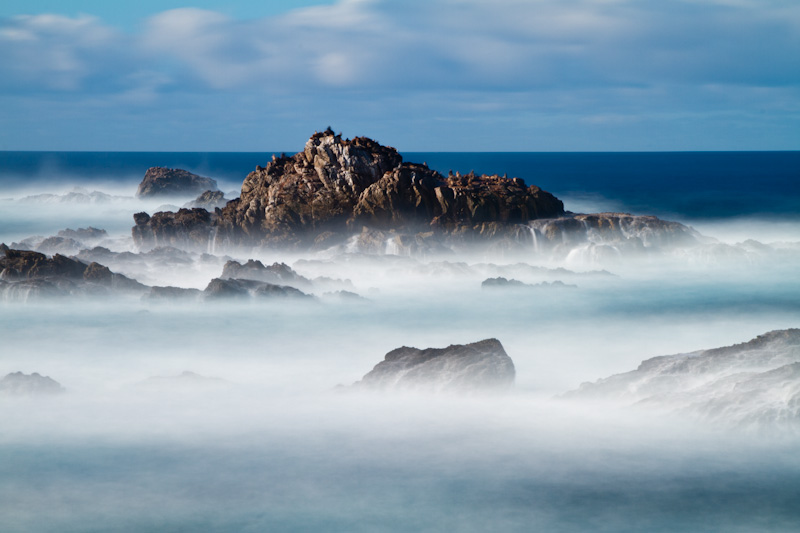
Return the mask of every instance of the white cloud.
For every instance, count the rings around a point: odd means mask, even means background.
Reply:
[[[609,124],[655,112],[694,117],[713,112],[739,112],[754,116],[758,110],[794,109],[786,121],[796,120],[796,107],[790,105],[800,91],[800,3],[788,0],[659,0],[495,0],[342,0],[335,4],[305,8],[257,20],[241,20],[203,9],[185,8],[161,12],[144,21],[135,33],[123,33],[90,16],[39,15],[0,19],[0,93],[33,101],[40,92],[71,93],[73,102],[88,101],[160,111],[175,104],[221,106],[217,116],[232,116],[234,101],[255,107],[239,111],[279,117],[285,129],[292,118],[305,113],[303,128],[339,124],[358,114],[360,121],[411,121],[416,125],[436,120],[450,125],[490,118],[500,124],[519,123],[520,133],[530,121],[546,122],[543,117],[576,117],[576,123]]]
[[[174,88],[285,91],[325,89],[389,90],[442,89],[456,85],[472,89],[535,90],[539,87],[681,83],[800,83],[800,40],[797,36],[800,6],[768,1],[755,6],[744,2],[666,0],[658,3],[617,0],[500,0],[491,4],[476,0],[345,0],[336,4],[300,9],[286,14],[253,21],[235,20],[213,11],[191,8],[169,10],[147,19],[142,32],[131,36],[122,35],[93,18],[44,15],[14,18],[0,25],[0,46],[4,56],[1,67],[19,83],[40,83],[55,88],[79,90],[92,74],[120,62],[135,70],[158,70],[174,79]]]
[[[0,85],[31,86],[40,89],[76,90],[82,87],[82,83],[102,68],[109,57],[119,52],[119,36],[95,18],[85,15],[74,18],[50,14],[15,17],[0,23],[0,73],[5,80]]]

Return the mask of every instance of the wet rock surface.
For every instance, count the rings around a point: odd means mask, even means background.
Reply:
[[[636,370],[583,384],[579,388],[564,395],[564,399],[619,402],[687,414],[709,421],[733,425],[769,427],[782,422],[800,423],[800,328],[768,332],[742,344],[682,354],[656,357],[643,361]]]
[[[142,198],[197,195],[207,191],[214,191],[218,189],[216,181],[210,178],[202,177],[182,169],[174,169],[162,167],[151,167],[146,171],[145,175],[136,192],[136,197]]]
[[[143,213],[136,216],[133,236],[137,246],[146,247],[153,241],[163,243],[178,239],[208,247],[210,238],[218,244],[302,248],[326,248],[343,242],[366,227],[380,231],[391,229],[411,238],[428,233],[430,242],[443,239],[459,242],[484,241],[507,236],[518,231],[515,226],[535,218],[560,216],[564,213],[562,201],[535,186],[527,186],[522,179],[470,174],[444,176],[422,164],[404,163],[396,150],[364,137],[345,139],[329,130],[312,136],[302,151],[290,157],[276,157],[264,167],[259,167],[244,179],[240,198],[230,201],[220,211],[201,213],[157,214],[150,217]]]
[[[101,295],[117,292],[137,294],[145,291],[148,287],[123,275],[115,273],[103,265],[96,262],[87,263],[58,254],[49,257],[39,252],[6,248],[0,259],[0,295],[7,300],[26,300],[33,298],[54,296]]]
[[[252,259],[243,264],[233,260],[229,261],[224,265],[220,279],[244,279],[261,281],[273,284],[286,285],[298,288],[310,288],[312,284],[310,280],[296,273],[294,270],[284,263],[274,263],[270,266],[266,266],[260,261]]]
[[[359,389],[391,391],[450,392],[460,393],[502,391],[512,387],[515,379],[515,370],[513,362],[497,339],[487,339],[475,343],[437,348],[420,349],[408,347],[397,348],[386,354],[384,360],[352,387]]]
[[[203,292],[204,298],[208,300],[241,299],[257,298],[258,299],[271,298],[313,301],[313,296],[305,293],[293,287],[272,284],[260,281],[245,279],[226,279],[214,278]]]

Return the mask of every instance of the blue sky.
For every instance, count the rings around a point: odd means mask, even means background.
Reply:
[[[185,4],[146,0],[134,4],[93,1],[5,0],[0,7],[0,150],[298,151],[310,134],[329,125],[346,136],[366,135],[405,151],[800,150],[800,3],[795,0],[434,0],[373,0],[238,2],[195,1]]]

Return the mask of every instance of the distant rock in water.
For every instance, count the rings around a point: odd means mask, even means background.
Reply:
[[[183,205],[184,208],[202,208],[212,212],[217,208],[222,208],[227,204],[228,200],[224,196],[224,192],[217,190],[215,191],[209,190],[204,192],[194,200]]]
[[[143,198],[196,195],[208,191],[214,191],[218,190],[216,181],[210,178],[202,177],[182,169],[173,169],[161,167],[151,167],[146,172],[144,177],[137,190],[136,197]]]
[[[58,382],[49,377],[34,373],[29,375],[21,372],[15,372],[6,375],[4,378],[0,379],[0,395],[17,396],[31,396],[50,395],[63,393],[65,390]]]
[[[220,279],[244,279],[262,281],[268,283],[292,286],[298,288],[311,287],[311,280],[310,280],[298,274],[290,267],[284,263],[274,263],[268,267],[259,261],[250,259],[244,265],[232,260],[227,262],[224,266]]]
[[[90,191],[76,186],[71,192],[64,194],[55,194],[45,193],[24,197],[19,200],[20,203],[33,204],[106,204],[116,202],[124,201],[130,198],[121,196],[110,195],[100,191]]]
[[[231,384],[227,381],[220,378],[203,376],[191,371],[185,371],[175,376],[153,376],[137,384],[136,388],[148,392],[165,392],[169,393],[182,392],[197,392],[199,393],[221,391],[229,388]]]
[[[357,388],[379,390],[435,392],[473,392],[506,390],[513,386],[515,375],[515,370],[513,362],[497,339],[488,339],[474,343],[463,345],[452,345],[442,349],[432,348],[422,349],[403,347],[393,350],[386,355],[384,360],[353,386]]]
[[[284,286],[248,279],[224,279],[216,278],[211,281],[203,292],[206,299],[269,298],[304,300],[313,300],[314,297],[290,286]]]
[[[143,300],[156,301],[162,301],[166,302],[171,301],[176,301],[197,300],[202,296],[202,291],[195,289],[182,288],[170,286],[155,286],[150,288],[149,292],[142,296]]]
[[[775,330],[741,344],[683,354],[656,357],[643,361],[636,370],[583,384],[576,390],[566,393],[562,398],[593,402],[604,401],[654,408],[686,414],[708,421],[724,424],[759,428],[789,423],[800,426],[800,329]]]
[[[535,284],[529,284],[513,279],[509,279],[502,277],[495,278],[488,278],[481,283],[481,287],[484,289],[512,289],[519,288],[523,289],[550,288],[577,288],[577,285],[567,284],[558,280],[551,282],[542,282]]]

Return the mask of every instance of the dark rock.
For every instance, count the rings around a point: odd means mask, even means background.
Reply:
[[[102,240],[108,238],[108,234],[105,230],[91,227],[81,228],[75,230],[67,228],[67,229],[59,231],[57,235],[59,237],[68,238],[83,242],[93,242]]]
[[[489,278],[483,281],[481,285],[482,288],[494,288],[525,287],[529,287],[530,285],[517,280],[512,279],[510,280],[503,277],[498,277],[496,278]]]
[[[145,213],[139,213],[133,216],[136,223],[132,230],[133,239],[140,249],[150,249],[156,247],[172,247],[185,248],[195,251],[206,252],[209,247],[215,232],[212,214],[200,208],[181,209],[177,212],[157,212],[151,217]]]
[[[355,302],[368,302],[369,300],[356,293],[350,291],[342,290],[327,292],[322,294],[322,298],[329,301],[348,302],[352,303]]]
[[[13,372],[0,379],[0,394],[12,396],[35,396],[59,394],[64,392],[64,388],[52,378],[35,373],[28,375],[21,372]]]
[[[250,259],[244,265],[232,260],[227,262],[224,266],[220,278],[225,279],[245,279],[261,281],[273,284],[286,285],[297,287],[310,287],[312,284],[310,280],[298,274],[285,263],[275,263],[266,268],[260,261]]]
[[[696,245],[702,242],[702,236],[691,228],[676,222],[661,220],[654,216],[640,216],[623,213],[597,213],[572,215],[546,220],[537,220],[529,223],[530,238],[535,249],[543,250],[564,249],[565,251],[583,245],[607,246],[611,250],[637,250],[641,251],[679,245]]]
[[[120,274],[111,272],[107,267],[95,262],[88,265],[80,261],[58,254],[50,258],[39,252],[8,249],[0,261],[0,279],[9,282],[0,288],[5,299],[26,301],[31,298],[80,294],[107,294],[105,289],[117,291],[138,292],[144,291],[147,287]]]
[[[313,296],[308,295],[293,287],[277,285],[260,281],[244,279],[226,279],[214,278],[204,290],[204,294],[207,299],[238,299],[254,297],[261,298],[282,298],[305,299],[313,299]]]
[[[57,253],[66,254],[74,254],[81,250],[84,246],[81,242],[71,238],[59,237],[48,237],[36,246],[36,251],[48,254],[53,254]]]
[[[577,288],[577,286],[572,284],[566,284],[563,282],[558,280],[551,282],[542,282],[534,284],[529,284],[513,279],[507,279],[503,277],[499,277],[495,278],[489,278],[483,281],[481,285],[482,289],[495,289],[512,288],[516,289],[521,288],[525,289],[550,288]]]
[[[211,211],[217,208],[221,208],[226,205],[228,200],[226,200],[222,191],[209,191],[204,192],[194,200],[185,204],[183,208],[202,208]]]
[[[497,339],[488,339],[474,343],[463,345],[453,345],[442,349],[430,348],[422,350],[417,348],[401,347],[386,354],[385,359],[353,386],[378,390],[393,390],[439,392],[471,392],[504,390],[514,386],[515,370],[513,362]]]
[[[163,287],[155,286],[150,288],[149,292],[144,295],[143,299],[155,301],[184,300],[188,300],[199,299],[202,293],[199,289],[191,289],[168,286]]]
[[[161,167],[151,167],[146,171],[145,175],[136,192],[136,197],[143,198],[169,196],[181,196],[201,194],[205,191],[215,191],[219,189],[215,180],[197,175],[182,169],[173,169]]]
[[[57,254],[50,258],[40,252],[8,249],[0,262],[0,278],[7,280],[13,280],[28,279],[57,276],[73,279],[82,279],[85,270],[87,265],[79,261],[74,260],[62,255]]]
[[[253,295],[260,298],[282,298],[305,299],[313,299],[313,296],[304,293],[296,288],[289,286],[282,286],[268,283],[264,283],[254,289]]]

